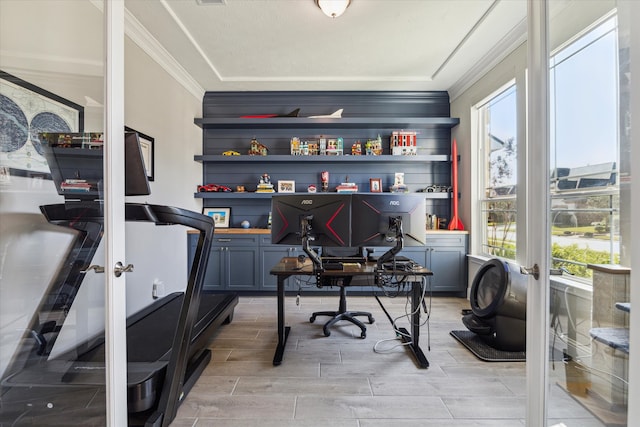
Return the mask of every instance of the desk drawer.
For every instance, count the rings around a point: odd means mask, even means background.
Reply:
[[[227,247],[238,246],[248,246],[257,247],[259,244],[259,237],[254,235],[232,235],[226,234],[217,236],[214,234],[212,246],[217,247],[223,246]]]

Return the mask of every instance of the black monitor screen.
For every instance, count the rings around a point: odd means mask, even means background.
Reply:
[[[125,195],[129,196],[146,195],[150,195],[150,187],[142,153],[138,134],[134,132],[125,132]]]
[[[404,239],[404,246],[421,246],[425,244],[426,234],[425,222],[426,214],[424,194],[416,193],[374,193],[366,194],[362,193],[352,195],[352,246],[396,246],[395,235],[391,225],[392,219],[401,218],[401,222]]]
[[[331,194],[309,193],[307,194],[273,195],[271,204],[272,218],[271,241],[275,244],[292,244],[297,245],[301,244],[301,226],[303,218],[308,218],[313,238],[311,245],[339,247],[350,246],[351,206],[350,194]]]
[[[103,154],[104,138],[102,133],[40,133],[40,140],[54,181],[58,192],[68,200],[102,200],[104,167],[103,166]],[[139,140],[138,134],[134,132],[125,132],[125,195],[129,196],[146,195],[150,194],[150,188]]]

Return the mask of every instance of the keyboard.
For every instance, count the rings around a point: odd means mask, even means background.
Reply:
[[[366,258],[357,256],[330,256],[326,257],[321,257],[322,264],[329,263],[361,263],[361,264],[366,262]]]
[[[343,270],[343,264],[364,264],[366,261],[365,257],[351,256],[341,256],[335,257],[331,256],[329,257],[321,257],[322,267],[326,270]]]

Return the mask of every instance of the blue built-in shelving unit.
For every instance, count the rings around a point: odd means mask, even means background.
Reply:
[[[231,227],[238,227],[241,221],[247,219],[254,226],[263,227],[267,224],[271,194],[253,193],[261,175],[267,173],[276,187],[278,180],[295,180],[297,192],[304,192],[311,183],[320,188],[320,173],[328,170],[330,178],[329,189],[335,191],[335,186],[347,179],[358,184],[360,191],[369,191],[369,178],[381,178],[384,190],[393,184],[395,172],[404,172],[409,191],[413,192],[432,184],[451,185],[451,128],[459,123],[458,118],[450,118],[449,93],[442,91],[415,92],[391,91],[348,91],[298,92],[281,91],[277,92],[206,92],[203,99],[203,117],[193,121],[203,129],[203,153],[193,159],[202,164],[202,182],[226,185],[234,189],[241,184],[250,192],[242,193],[195,193],[194,197],[203,199],[203,207],[232,207]],[[383,142],[383,154],[379,156],[290,156],[290,138],[343,138],[345,155],[350,153],[353,142],[375,139],[379,134]],[[418,156],[391,156],[389,150],[389,138],[393,130],[411,130],[417,132]],[[427,200],[427,211],[440,217],[450,218],[450,193],[425,193]],[[268,148],[268,156],[247,156],[252,137]],[[297,108],[301,109],[297,117],[253,118],[240,118],[247,115],[285,114]],[[343,108],[342,118],[309,118],[309,116],[327,115]],[[242,156],[223,156],[222,153],[229,150],[240,152]]]

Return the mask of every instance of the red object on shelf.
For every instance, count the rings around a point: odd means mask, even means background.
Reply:
[[[455,138],[452,143],[452,165],[453,197],[453,215],[449,223],[448,228],[450,230],[464,230],[464,226],[462,222],[458,216],[458,170],[457,165],[458,161],[457,144]]]
[[[269,118],[290,117],[298,117],[298,115],[300,108],[298,108],[286,114],[271,114],[249,115],[244,115],[240,117],[242,118],[258,119]]]

